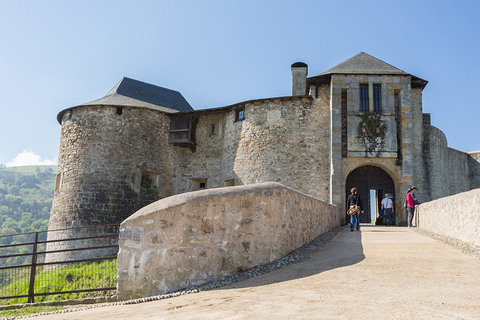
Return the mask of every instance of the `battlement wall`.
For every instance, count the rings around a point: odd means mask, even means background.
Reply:
[[[428,201],[470,190],[475,186],[473,175],[475,171],[468,153],[462,152],[448,147],[445,135],[442,131],[435,127],[428,125],[424,125],[423,157],[416,159],[423,159],[423,163],[421,162],[415,163],[416,169],[416,178],[423,183],[415,183],[419,188],[419,194],[422,193],[421,201]]]
[[[204,190],[177,195],[163,199],[143,208],[127,219],[121,225],[120,232],[118,262],[118,287],[120,300],[161,294],[181,289],[191,285],[197,285],[228,274],[278,259],[336,226],[340,224],[338,207],[319,200],[276,183],[271,182],[251,185]]]
[[[475,189],[470,191],[461,193],[424,203],[417,207],[415,214],[416,226],[423,230],[436,234],[458,240],[471,245],[480,246],[479,228],[480,224],[480,189]]]

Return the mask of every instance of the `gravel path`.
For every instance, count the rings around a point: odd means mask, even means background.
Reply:
[[[348,232],[349,228],[338,228],[296,251],[282,260],[209,284],[194,294],[181,294],[171,299],[152,297],[150,302],[132,301],[127,304],[110,305],[78,311],[41,316],[33,318],[50,320],[65,319],[172,319],[355,319],[361,318],[380,319],[480,319],[480,260],[408,228],[364,225],[360,232]]]
[[[440,241],[448,245],[460,250],[464,253],[475,257],[480,258],[480,246],[478,246],[445,236],[419,229],[414,229],[417,231],[422,234]]]

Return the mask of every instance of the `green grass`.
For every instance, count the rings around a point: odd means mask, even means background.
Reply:
[[[40,171],[44,171],[48,168],[51,168],[55,174],[57,170],[57,165],[37,165],[35,166],[22,166],[14,167],[0,168],[0,171],[15,172],[17,172],[27,174],[35,174],[37,169],[37,167]]]
[[[62,306],[37,306],[35,307],[28,306],[20,308],[8,310],[4,310],[0,311],[0,317],[5,318],[14,317],[18,317],[31,314],[50,312],[51,312],[64,309],[66,308]]]
[[[74,264],[50,270],[43,270],[36,275],[35,282],[35,294],[42,293],[79,290],[92,288],[111,287],[116,287],[116,260],[105,260],[107,261],[79,264]],[[35,296],[35,302],[57,301],[104,296],[112,291],[101,292],[103,291],[95,291],[97,292],[74,293],[53,295]],[[12,295],[21,295],[28,294],[28,280],[23,279],[15,279],[9,284],[2,288],[2,295],[7,296]],[[27,303],[27,298],[14,298],[0,301],[0,303],[6,305]]]

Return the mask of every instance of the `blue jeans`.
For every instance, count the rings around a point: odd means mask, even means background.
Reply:
[[[353,215],[350,216],[350,224],[351,230],[354,230],[354,226],[356,226],[356,229],[359,230],[359,211]]]
[[[393,215],[392,208],[385,208],[385,212],[386,220],[387,225],[390,225],[390,220],[391,221],[393,222],[391,224],[394,225],[395,223],[395,216]]]

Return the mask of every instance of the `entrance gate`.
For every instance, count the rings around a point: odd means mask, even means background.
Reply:
[[[347,198],[351,193],[350,191],[352,187],[357,187],[363,206],[364,213],[360,215],[360,223],[371,223],[371,207],[370,190],[375,190],[377,195],[377,201],[376,206],[379,207],[385,193],[389,193],[394,195],[395,190],[393,181],[389,174],[380,168],[378,167],[366,165],[366,166],[360,167],[352,171],[348,176],[346,181],[345,202]]]

